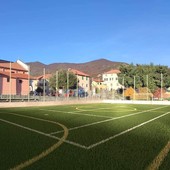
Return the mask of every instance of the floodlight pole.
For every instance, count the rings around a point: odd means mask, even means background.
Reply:
[[[28,66],[28,103],[30,100],[30,66]]]
[[[11,90],[12,86],[12,77],[11,79],[12,75],[12,71],[11,73],[12,69],[12,63],[10,61],[10,76],[9,83],[10,83],[9,87],[9,91],[10,95],[9,100],[11,103],[11,98],[12,88]]]
[[[78,85],[79,85],[78,82],[78,73],[76,71],[77,77],[77,100],[79,98],[78,93],[79,88]]]
[[[69,68],[67,71],[67,92],[66,90],[67,99],[68,101],[69,95]]]
[[[134,91],[133,96],[134,94],[133,100],[135,100],[135,87],[136,89],[135,84],[135,75],[134,77]]]
[[[56,101],[58,97],[58,91],[57,93],[58,89],[58,71],[56,71]]]
[[[162,95],[163,82],[163,74],[161,72],[161,101],[163,96]]]
[[[123,77],[123,83],[122,81],[123,85],[123,101],[124,99],[124,87],[125,89],[124,82],[124,75]]]
[[[147,102],[148,100],[148,75],[146,75],[147,87]]]
[[[44,75],[43,78],[44,76],[43,83],[43,101],[45,101],[45,67],[44,69],[43,73],[44,71]]]

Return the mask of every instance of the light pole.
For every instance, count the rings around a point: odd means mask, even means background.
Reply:
[[[124,81],[124,75],[123,78],[122,82],[123,86],[123,101],[124,99],[124,88],[125,90]]]
[[[68,69],[67,72],[67,92],[66,90],[67,99],[68,101],[69,95],[69,70],[71,69]]]
[[[161,101],[163,96],[162,95],[163,82],[163,74],[161,72]]]
[[[30,100],[30,66],[28,66],[28,103]]]
[[[147,102],[148,100],[148,75],[146,75],[146,79],[147,89]]]
[[[9,87],[9,94],[10,92],[9,96],[10,94],[9,100],[11,103],[11,99],[12,87],[12,77],[11,79],[12,75],[12,63],[10,61],[10,75],[9,84],[10,82]]]
[[[45,103],[45,67],[43,73],[44,71],[43,75],[44,74],[43,78],[44,76],[43,81],[43,100]]]
[[[135,101],[136,97],[136,92],[135,88],[136,90],[136,84],[135,86],[136,82],[136,77],[139,77],[139,81],[140,80],[140,76],[134,76],[134,90],[133,97]]]
[[[79,86],[78,73],[76,71],[77,78],[77,99],[79,99],[78,93],[79,87],[78,86]]]
[[[133,96],[133,100],[135,100],[135,87],[136,89],[135,84],[135,75],[134,78],[134,91]]]
[[[56,95],[55,93],[56,97],[56,101],[58,97],[58,71],[56,71]]]

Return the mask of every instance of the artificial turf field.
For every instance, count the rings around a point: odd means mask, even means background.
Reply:
[[[151,169],[170,170],[170,106],[160,105],[148,105],[126,104],[95,104],[52,106],[20,108],[0,108],[0,170],[12,169],[49,170],[136,170]]]

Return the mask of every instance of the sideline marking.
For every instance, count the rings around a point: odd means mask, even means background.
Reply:
[[[123,135],[123,134],[128,132],[131,131],[134,129],[136,129],[138,125],[129,129],[131,129],[131,130],[128,129],[124,131],[120,133],[103,140],[95,144],[90,145],[90,146],[81,145],[81,144],[71,141],[67,140],[64,140],[64,142],[72,145],[75,146],[85,149],[87,149],[87,150],[92,148],[94,147],[96,147],[91,145],[99,145],[108,141],[119,136]],[[126,117],[127,117],[143,113],[148,112],[155,110],[156,110],[167,107],[169,106],[162,106],[164,107],[160,107],[152,109],[139,112],[131,114],[118,117],[116,117],[114,118],[101,121],[92,123],[90,124],[83,125],[81,126],[68,129],[68,130],[72,130],[77,129],[88,126],[90,126],[101,123],[114,120],[119,119]],[[38,120],[45,121],[47,120],[39,118],[38,118],[30,116],[23,115],[14,113],[8,113],[6,114],[10,114],[18,116],[25,117]],[[49,134],[46,134],[42,132],[39,133],[49,137],[60,140],[60,138],[53,136]],[[60,131],[58,132],[54,132],[54,134],[56,133],[60,133],[64,131]],[[25,129],[28,129],[29,131],[30,128],[25,127]],[[162,117],[163,116],[158,116],[158,117]],[[30,130],[33,131],[37,131],[35,130]],[[146,124],[145,122],[142,124]],[[153,119],[157,119],[157,116],[156,118]],[[23,125],[18,125],[21,126]],[[141,127],[141,124],[140,125]],[[128,131],[126,132],[125,131],[126,131]]]
[[[167,112],[163,114],[147,121],[140,124],[131,128],[130,128],[115,135],[105,139],[101,141],[91,145],[87,146],[82,145],[78,143],[73,142],[65,139],[63,139],[63,142],[70,144],[74,146],[76,146],[84,149],[89,150],[101,144],[106,143],[106,142],[118,137],[133,130],[137,129],[137,128],[149,123],[153,121],[169,114],[170,112]],[[53,136],[49,134],[46,134],[42,132],[40,132],[36,130],[22,126],[23,125],[19,125],[11,122],[10,123],[17,126],[24,128],[28,130],[32,130],[31,131],[39,133],[52,138],[56,139],[61,140],[60,138]],[[1,119],[0,120],[5,122],[9,122],[10,121],[8,121]],[[35,117],[23,116],[24,117],[33,118],[34,120],[34,118]],[[19,115],[15,114],[13,115],[21,116],[23,115]],[[8,114],[12,114],[14,113],[10,113]],[[44,121],[47,121],[45,120],[41,119]],[[38,120],[40,119],[36,118],[35,119],[38,119]],[[15,170],[14,168],[13,170]]]
[[[128,129],[119,133],[115,135],[100,141],[101,142],[98,142],[89,146],[87,149],[91,149],[97,146],[106,142],[110,141],[110,140],[122,135],[131,131],[140,127],[153,121],[169,114],[170,112],[167,112],[163,114],[147,121],[142,123],[138,125]]]
[[[57,122],[35,118],[36,119],[39,120],[47,122],[58,125],[62,127],[64,131],[62,138],[58,138],[42,132],[38,131],[37,130],[26,127],[23,126],[6,120],[2,119],[0,119],[0,121],[2,121],[6,123],[14,125],[18,127],[32,131],[43,135],[46,136],[53,138],[60,140],[59,141],[44,151],[30,159],[20,164],[15,166],[14,168],[10,168],[10,170],[20,170],[31,165],[36,162],[45,157],[55,150],[63,143],[64,143],[64,142],[68,135],[68,131],[69,132],[66,126]],[[33,119],[34,119],[34,117],[27,117]],[[13,114],[11,113],[6,113],[9,114]],[[23,116],[26,117],[28,116]]]
[[[60,140],[61,138],[45,133],[31,128],[18,124],[2,119],[0,119],[0,121],[2,121],[6,123],[11,124],[15,126],[17,126],[24,129],[40,134],[48,137],[51,138],[55,139]],[[4,114],[9,114],[17,116],[24,117],[37,120],[42,121],[48,122],[52,123],[53,121],[43,119],[30,116],[23,115],[14,113],[6,113]],[[80,148],[87,149],[87,147],[78,143],[67,140],[64,140],[64,142]],[[54,123],[56,123],[55,121]],[[62,131],[63,133],[63,130]],[[61,131],[60,132],[61,134]]]
[[[114,112],[113,111],[114,108],[110,107],[112,108],[98,108],[86,110],[81,108],[77,108],[75,109],[79,111],[76,112],[83,112],[90,111],[94,111],[105,110],[105,112],[110,112],[108,113],[112,112],[112,113],[119,112],[132,111],[136,110],[133,108],[127,108],[129,109],[125,108],[122,110],[114,110]],[[125,111],[125,109],[126,109],[126,110]]]
[[[147,169],[148,170],[158,170],[160,166],[164,160],[170,150],[170,140],[167,144],[160,152],[149,166]]]
[[[91,114],[79,113],[83,111],[78,110],[80,111],[72,112],[66,112],[55,110],[50,110],[42,109],[38,109],[44,111],[57,112],[63,113],[70,114],[82,115],[83,117],[83,115],[93,117],[97,117],[108,118],[112,118],[114,117],[107,116],[97,115]],[[90,110],[89,109],[89,111],[90,111]],[[93,109],[93,111],[94,111],[94,110]]]
[[[69,131],[79,129],[85,127],[87,127],[102,123],[109,122],[110,121],[119,119],[132,116],[140,114],[147,112],[154,111],[152,110],[157,110],[168,106],[163,106],[165,107],[160,107],[148,110],[146,110],[139,112],[133,113],[126,115],[121,116],[108,119],[100,121],[87,124],[71,128],[69,128]],[[50,135],[60,133],[64,131],[58,131],[57,132],[53,132],[49,133],[52,134]]]

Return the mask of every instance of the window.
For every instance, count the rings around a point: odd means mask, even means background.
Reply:
[[[22,80],[19,80],[19,83],[22,83]]]
[[[10,78],[8,76],[7,78],[7,82],[10,82]]]

